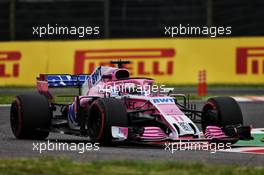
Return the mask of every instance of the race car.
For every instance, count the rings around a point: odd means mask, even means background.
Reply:
[[[248,140],[252,139],[249,126],[243,126],[243,118],[241,110],[237,102],[232,97],[216,97],[208,99],[201,110],[197,110],[195,105],[191,104],[188,95],[178,94],[173,93],[173,89],[155,85],[153,79],[142,77],[131,77],[129,71],[124,67],[130,61],[111,61],[113,67],[99,66],[90,75],[86,74],[77,75],[59,74],[41,74],[37,79],[37,92],[28,94],[18,95],[13,102],[11,106],[10,118],[12,131],[16,138],[21,139],[46,139],[50,132],[55,132],[86,137],[93,143],[98,143],[102,145],[110,145],[121,142],[142,143],[151,143],[169,141],[173,142],[182,141],[235,142],[239,140]],[[50,92],[49,88],[67,88],[75,87],[79,89],[79,94],[75,96],[73,103],[56,103],[53,96]]]

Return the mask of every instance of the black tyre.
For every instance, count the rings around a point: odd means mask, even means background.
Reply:
[[[229,97],[213,97],[215,98],[210,98],[206,103],[203,108],[202,123],[202,127],[203,133],[208,125],[223,127],[230,125],[243,125],[243,118],[241,110],[238,104],[233,98]]]
[[[87,125],[88,127],[88,133],[92,142],[94,143],[97,142],[101,145],[111,145],[112,143],[112,139],[111,128],[112,126],[116,126],[127,127],[128,123],[127,113],[125,105],[119,100],[114,98],[101,98],[96,100],[92,103],[92,104],[89,110]]]
[[[34,93],[30,94],[26,94],[17,96],[13,102],[11,106],[10,118],[11,128],[14,135],[19,139],[34,139],[41,140],[47,138],[49,134],[49,130],[51,125],[51,114],[48,101],[45,96],[38,94],[40,93]]]

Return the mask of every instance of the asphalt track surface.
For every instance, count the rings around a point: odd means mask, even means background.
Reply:
[[[9,121],[9,111],[10,107],[0,107],[0,158],[26,157],[30,157],[32,158],[44,156],[64,157],[78,161],[108,160],[122,160],[126,159],[139,160],[145,160],[150,161],[154,160],[158,161],[163,160],[192,161],[197,161],[212,164],[233,164],[247,166],[264,166],[264,155],[249,154],[243,153],[221,152],[211,153],[207,151],[177,151],[173,153],[164,150],[164,147],[142,146],[136,145],[130,146],[126,145],[114,147],[102,147],[97,151],[87,151],[81,154],[76,151],[45,151],[39,154],[39,151],[33,150],[33,142],[36,143],[48,142],[46,141],[41,141],[19,140],[15,139],[11,131]],[[253,124],[253,126],[260,128],[264,128],[264,102],[245,102],[240,104],[244,117],[245,124]],[[48,139],[54,142],[73,143],[80,143],[87,142],[87,139],[83,138],[51,133]],[[201,106],[200,101],[197,106]]]

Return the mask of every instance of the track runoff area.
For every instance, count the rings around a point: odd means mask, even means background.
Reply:
[[[251,132],[251,133],[254,138],[254,140],[250,141],[239,141],[234,145],[232,149],[228,150],[223,150],[226,152],[235,152],[244,153],[259,154],[263,154],[264,156],[264,128],[253,128]],[[235,100],[241,103],[245,102],[250,103],[251,101],[254,105],[254,101],[256,103],[263,103],[263,109],[264,107],[264,97],[256,96],[244,96],[242,97],[233,97]]]
[[[235,144],[232,147],[232,149],[222,150],[220,151],[227,152],[248,153],[253,154],[263,154],[264,156],[264,128],[253,128],[251,132],[252,136],[253,136],[254,140],[248,141],[239,141]],[[263,109],[264,107],[264,97],[254,96],[247,96],[239,97],[237,96],[233,98],[240,103],[250,103],[254,105],[254,103],[263,103]]]
[[[242,153],[259,154],[263,154],[264,156],[264,128],[254,128],[256,129],[252,129],[251,133],[254,138],[254,140],[250,141],[239,141],[231,148],[233,149],[227,150],[222,150],[225,152],[235,152]]]
[[[252,136],[254,139],[250,141],[243,141],[241,140],[234,144],[231,149],[222,149],[218,151],[227,152],[245,153],[254,154],[263,154],[264,156],[264,128],[252,128],[251,132]],[[233,98],[241,104],[241,103],[245,105],[249,104],[254,105],[254,103],[263,103],[263,109],[264,107],[264,97],[262,96],[234,96]],[[260,115],[258,120],[260,120]]]

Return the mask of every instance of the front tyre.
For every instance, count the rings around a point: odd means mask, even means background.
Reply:
[[[206,103],[203,108],[202,121],[202,128],[203,132],[204,132],[207,126],[215,126],[224,127],[234,125],[243,125],[243,118],[241,110],[238,104],[233,98],[229,97],[213,97],[215,98],[210,98]]]
[[[124,104],[119,100],[114,98],[99,98],[93,102],[89,110],[87,125],[88,127],[88,133],[92,143],[98,142],[101,145],[111,145],[112,143],[112,135],[111,130],[112,126],[128,127],[128,121],[126,108]]]

